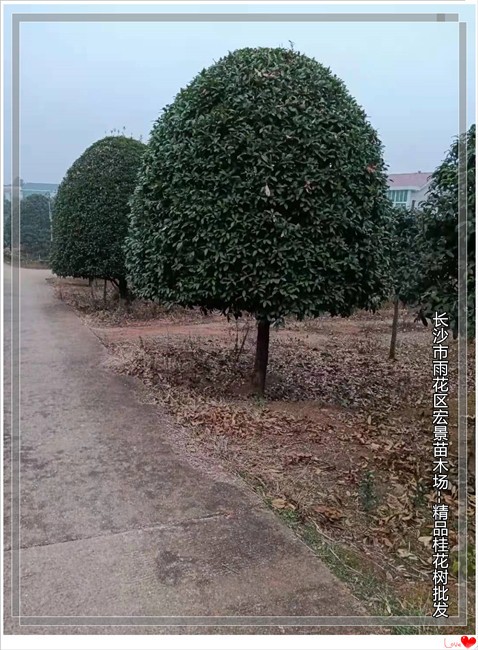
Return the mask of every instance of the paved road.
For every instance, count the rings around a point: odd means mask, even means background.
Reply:
[[[21,365],[20,620],[6,615],[5,633],[73,633],[104,632],[155,633],[182,629],[155,627],[159,623],[217,625],[201,631],[217,631],[221,619],[130,619],[136,617],[314,616],[363,614],[356,600],[329,571],[247,488],[213,466],[197,466],[175,443],[175,426],[158,407],[140,403],[135,381],[112,374],[103,364],[105,351],[93,333],[65,305],[55,299],[45,271],[21,269]],[[6,364],[9,358],[10,267],[5,267],[5,306]],[[7,501],[5,570],[8,608],[11,564],[9,506]],[[106,622],[127,627],[91,627],[98,620],[90,617],[115,617]],[[329,633],[346,630],[328,626],[320,631]],[[7,469],[6,497],[8,502],[10,477]],[[237,623],[256,624],[256,620],[237,619]],[[139,622],[148,627],[129,627]],[[67,621],[72,627],[57,627]],[[71,617],[57,619],[37,617]]]

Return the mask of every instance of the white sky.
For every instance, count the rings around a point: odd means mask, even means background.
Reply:
[[[21,176],[27,182],[59,182],[68,168],[85,148],[114,129],[126,128],[127,133],[147,139],[153,123],[161,110],[200,70],[230,51],[243,46],[287,46],[291,40],[296,49],[331,67],[367,112],[385,147],[385,157],[391,172],[432,171],[442,159],[458,129],[458,23],[363,23],[167,23],[29,23],[21,25]],[[183,12],[306,12],[345,13],[384,12],[457,13],[468,23],[469,57],[468,125],[475,121],[474,55],[475,21],[474,7],[459,5],[381,5],[377,3],[366,5],[357,2],[349,5],[282,5],[278,7],[241,5],[149,6],[139,5],[10,5],[5,10],[5,183],[11,182],[9,152],[11,39],[9,33],[11,12],[110,12],[119,11],[150,12],[168,11]]]

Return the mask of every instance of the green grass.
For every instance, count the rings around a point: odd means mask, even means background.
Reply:
[[[261,411],[267,406],[267,401],[266,397],[257,395],[253,395],[252,397],[252,401],[253,405]]]

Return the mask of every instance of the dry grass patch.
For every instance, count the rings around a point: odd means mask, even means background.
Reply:
[[[124,336],[118,337],[114,328],[100,332],[112,355],[110,360],[116,371],[141,378],[154,400],[168,408],[189,432],[190,447],[198,447],[241,476],[264,496],[265,501],[335,569],[378,614],[430,614],[431,602],[432,467],[431,398],[432,390],[431,329],[414,322],[414,315],[402,312],[396,362],[387,360],[392,315],[390,309],[374,315],[360,313],[350,319],[322,318],[301,323],[293,322],[271,334],[270,364],[266,399],[260,401],[251,394],[250,382],[255,340],[250,321],[229,322],[217,315],[206,318],[197,312],[184,310],[179,317],[164,311],[153,322],[144,322],[149,334],[125,321]],[[450,471],[452,485],[457,483],[457,428],[456,423],[457,343],[450,342],[450,379],[452,387]],[[456,613],[457,496],[455,487],[447,497],[451,510],[450,532],[451,562],[450,588],[451,614]],[[474,490],[470,485],[469,506],[470,547],[469,566],[474,573]],[[470,346],[469,391],[474,396],[474,345]]]

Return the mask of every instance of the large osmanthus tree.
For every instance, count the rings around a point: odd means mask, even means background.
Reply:
[[[257,318],[257,346],[253,379],[257,392],[264,392],[268,354],[270,325],[285,316],[314,317],[327,312],[333,315],[349,316],[355,308],[375,309],[386,295],[389,284],[386,244],[389,208],[381,142],[363,110],[350,95],[343,82],[318,62],[289,48],[248,48],[234,51],[198,75],[162,113],[153,128],[132,204],[131,230],[127,242],[127,269],[134,291],[145,298],[237,315],[247,311]]]
[[[51,259],[52,269],[57,275],[110,280],[118,285],[121,298],[126,300],[128,296],[123,247],[128,228],[130,208],[129,201],[133,192],[145,145],[134,139],[120,135],[103,138],[89,147],[70,168],[59,187],[53,210],[53,242]]]

